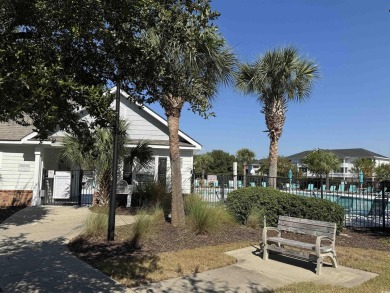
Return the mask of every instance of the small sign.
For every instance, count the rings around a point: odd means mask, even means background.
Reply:
[[[217,175],[208,175],[207,177],[207,181],[212,183],[217,181]]]
[[[47,178],[54,178],[55,171],[53,170],[48,170]]]
[[[19,166],[18,170],[22,172],[29,172],[30,170],[30,164],[19,164]]]

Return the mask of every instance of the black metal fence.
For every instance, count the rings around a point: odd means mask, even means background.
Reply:
[[[49,178],[46,173],[43,179],[43,191],[41,194],[41,205],[67,205],[90,206],[93,204],[93,199],[94,187],[95,185],[92,172],[88,171],[74,170],[70,172],[70,181],[65,182],[65,181],[60,184],[66,184],[65,189],[63,185],[62,187],[63,195],[59,196],[55,193],[59,191],[55,189],[55,183],[54,185],[55,178]]]
[[[260,186],[267,187],[272,183],[276,184],[276,188],[284,192],[310,197],[320,198],[334,202],[340,205],[344,208],[345,214],[344,223],[345,227],[371,227],[383,228],[390,227],[390,204],[389,200],[390,192],[390,181],[377,182],[367,181],[360,181],[356,179],[308,178],[294,179],[278,177],[279,178],[269,178],[266,176],[245,176],[245,183],[243,175],[238,175],[236,179],[231,175],[215,175],[211,176],[211,180],[203,179],[199,176],[194,175],[193,180],[192,189],[193,193],[199,194],[206,202],[224,202],[230,192],[237,188]]]

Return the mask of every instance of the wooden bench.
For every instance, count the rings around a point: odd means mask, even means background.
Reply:
[[[337,263],[335,246],[336,230],[336,224],[328,222],[304,219],[284,216],[279,216],[277,228],[271,227],[266,227],[266,221],[264,217],[264,227],[262,237],[263,259],[268,260],[269,251],[274,251],[287,256],[316,261],[317,265],[316,270],[317,275],[321,274],[322,265],[324,257],[330,257],[333,267],[337,268],[338,264]],[[315,243],[304,242],[288,239],[286,232],[314,236],[316,237]],[[278,235],[274,237],[269,237],[267,232],[272,230],[278,232]],[[293,250],[292,247],[298,248],[300,250]],[[291,248],[286,248],[286,246]]]

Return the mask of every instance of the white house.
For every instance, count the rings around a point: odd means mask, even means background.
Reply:
[[[352,149],[332,149],[326,150],[332,152],[336,154],[340,160],[340,168],[336,172],[332,172],[328,175],[332,178],[337,178],[345,180],[350,179],[356,179],[357,176],[358,175],[352,172],[353,164],[356,159],[365,158],[369,158],[375,161],[375,166],[379,166],[383,164],[389,164],[390,162],[389,158],[387,157],[362,148],[356,148]],[[304,151],[299,153],[286,157],[288,159],[309,177],[314,176],[302,163],[302,159],[312,151]]]
[[[65,133],[59,131],[51,136],[49,140],[40,141],[35,138],[37,134],[31,126],[21,126],[12,121],[8,123],[0,123],[0,205],[27,203],[38,206],[41,202],[57,204],[68,202],[75,192],[82,189],[80,182],[90,179],[87,172],[80,181],[59,158],[59,149],[62,145],[61,140]],[[155,180],[163,178],[170,184],[170,165],[167,121],[162,117],[146,106],[141,106],[128,100],[129,95],[121,91],[120,116],[129,122],[129,140],[126,146],[130,147],[134,146],[141,140],[147,140],[154,153],[154,162],[148,170],[143,169],[133,172],[130,166],[121,166],[118,175],[130,184],[137,182]],[[201,145],[192,138],[183,132],[179,130],[179,144],[181,152],[181,166],[183,193],[191,193],[191,179],[193,167],[193,155],[201,149]],[[87,111],[80,111],[81,119],[90,119]],[[111,91],[115,94],[115,88]]]

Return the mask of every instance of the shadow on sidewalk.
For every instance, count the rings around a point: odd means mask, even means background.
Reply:
[[[0,292],[109,292],[125,292],[126,288],[112,280],[111,278],[80,260],[70,252],[64,243],[65,239],[61,238],[57,240],[40,242],[41,243],[32,242],[26,239],[26,234],[20,234],[19,236],[13,237],[6,237],[0,240]]]

